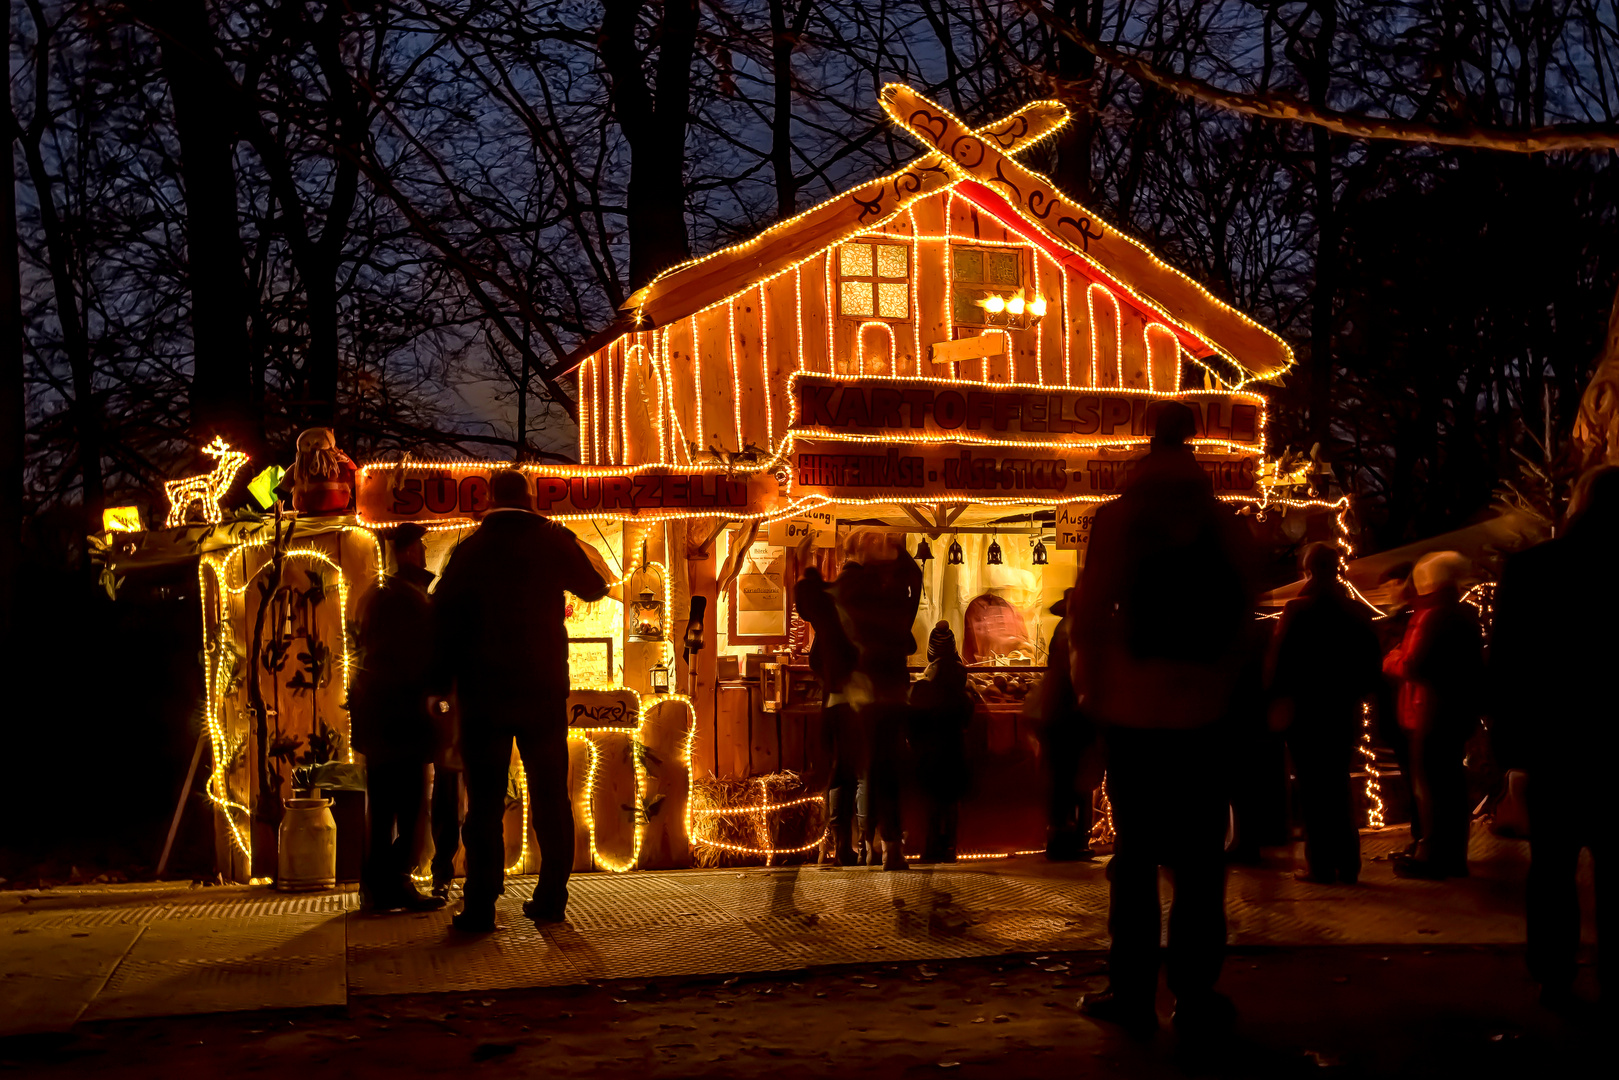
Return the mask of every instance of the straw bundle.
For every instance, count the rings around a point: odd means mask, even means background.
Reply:
[[[701,867],[789,865],[815,861],[825,827],[823,799],[805,791],[802,778],[790,771],[743,779],[693,779],[690,798],[693,865]]]

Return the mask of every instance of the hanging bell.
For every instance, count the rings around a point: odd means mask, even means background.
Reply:
[[[948,565],[961,565],[963,562],[963,550],[958,541],[953,540],[948,550]]]
[[[1047,550],[1042,540],[1037,539],[1033,548],[1031,561],[1035,565],[1046,565],[1048,562],[1048,557]]]
[[[1001,565],[1003,561],[1002,556],[1002,549],[999,544],[998,539],[994,539],[988,549],[987,556],[987,561],[989,565]]]
[[[924,563],[933,559],[934,557],[926,538],[924,536],[919,542],[914,558],[919,563]]]

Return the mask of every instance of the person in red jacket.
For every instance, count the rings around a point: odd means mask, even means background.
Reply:
[[[1404,638],[1384,659],[1384,672],[1399,680],[1398,717],[1410,740],[1413,790],[1423,832],[1414,855],[1396,860],[1394,869],[1397,876],[1430,879],[1467,876],[1469,810],[1464,763],[1465,744],[1479,723],[1483,666],[1481,629],[1474,608],[1461,600],[1459,582],[1470,564],[1457,552],[1433,552],[1419,560],[1411,573],[1418,595]]]

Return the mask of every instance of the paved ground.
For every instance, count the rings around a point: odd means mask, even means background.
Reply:
[[[262,888],[115,887],[6,894],[0,900],[0,1034],[63,1031],[80,1021],[343,1004],[359,996],[577,985],[594,980],[791,971],[832,965],[1101,950],[1106,945],[1104,864],[1053,865],[1036,856],[892,872],[800,868],[581,875],[573,880],[570,925],[538,932],[516,910],[530,882],[517,880],[501,907],[502,930],[482,939],[451,933],[447,912],[421,916],[360,914],[352,891],[288,897]],[[1428,947],[1511,944],[1522,940],[1519,900],[1525,855],[1522,844],[1494,840],[1479,830],[1472,879],[1437,884],[1395,880],[1386,861],[1369,861],[1361,885],[1351,888],[1300,884],[1282,867],[1233,870],[1229,888],[1232,940],[1238,946],[1406,945]],[[1403,845],[1402,830],[1365,838],[1369,856]]]
[[[1078,994],[1102,983],[1096,954],[1051,953],[984,959],[851,965],[790,973],[608,981],[587,986],[354,998],[344,1007],[84,1022],[67,1034],[0,1039],[0,1068],[52,1080],[94,1075],[100,1080],[268,1075],[352,1079],[368,1076],[489,1076],[816,1078],[851,1080],[942,1075],[1000,1080],[1138,1077],[1460,1077],[1483,1080],[1604,1075],[1613,1065],[1599,1016],[1575,1024],[1537,1007],[1519,949],[1503,945],[1438,948],[1335,946],[1326,948],[1234,950],[1221,982],[1241,1010],[1236,1036],[1222,1045],[1191,1054],[1167,1028],[1145,1045],[1076,1013]]]

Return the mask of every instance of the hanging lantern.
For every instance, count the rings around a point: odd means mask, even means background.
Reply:
[[[667,667],[659,666],[651,669],[650,676],[653,695],[667,695],[670,691],[670,673]]]
[[[963,562],[963,550],[958,541],[953,540],[948,550],[948,558],[947,560],[949,565],[961,565]]]
[[[914,558],[919,563],[924,563],[933,559],[934,557],[926,538],[924,537],[919,542]]]
[[[1042,540],[1037,539],[1034,545],[1032,553],[1032,563],[1035,565],[1046,565],[1048,562],[1048,557],[1047,550]]]
[[[662,642],[665,636],[663,603],[652,591],[649,570],[658,569],[659,585],[663,584],[661,569],[650,567],[647,560],[647,544],[643,541],[639,568],[631,576],[630,586],[640,583],[639,597],[630,603],[630,620],[626,640],[642,642]]]
[[[649,588],[640,592],[638,599],[631,604],[632,614],[631,631],[628,636],[629,640],[644,642],[657,642],[663,640],[663,602],[657,599]]]
[[[997,539],[993,539],[987,553],[987,561],[989,565],[1002,565],[1002,549]]]

